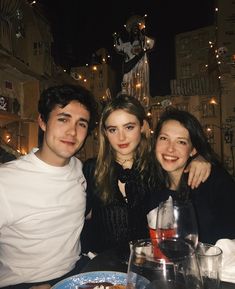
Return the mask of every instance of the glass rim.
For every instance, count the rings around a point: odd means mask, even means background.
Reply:
[[[218,246],[213,244],[208,243],[204,243],[199,241],[196,248],[196,255],[200,256],[204,257],[202,256],[209,257],[215,257],[219,256],[223,254],[223,250]],[[208,249],[207,252],[210,248],[214,248],[219,252],[215,253],[213,253],[205,254],[208,252],[202,253],[201,254],[198,250],[200,247],[201,246]]]
[[[196,256],[196,249],[189,243],[183,239],[182,238],[172,237],[165,237],[167,238],[161,237],[158,237],[154,238],[149,238],[136,240],[132,247],[131,253],[132,255],[135,251],[137,254],[137,248],[140,247],[144,246],[145,244],[148,245],[154,245],[154,241],[160,240],[163,241],[170,241],[179,242],[187,246],[189,250],[189,252],[188,253],[181,256],[175,257],[171,259],[177,261],[178,261],[194,256]],[[154,256],[154,260],[159,262],[163,262],[164,260],[164,258]]]

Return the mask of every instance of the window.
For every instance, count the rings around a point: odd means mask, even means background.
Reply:
[[[33,45],[33,55],[41,55],[42,54],[43,44],[42,42],[34,42]]]
[[[183,64],[181,67],[181,77],[184,78],[190,78],[192,75],[192,69],[191,64]]]
[[[202,103],[202,113],[203,117],[214,117],[216,116],[215,109],[215,105],[208,103]]]

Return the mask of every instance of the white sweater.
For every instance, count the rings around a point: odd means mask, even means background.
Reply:
[[[82,163],[75,157],[71,158],[69,164],[63,167],[57,167],[51,166],[38,159],[35,155],[35,150],[27,155],[19,159],[4,164],[0,166],[0,287],[26,282],[28,283],[44,281],[59,277],[70,271],[80,257],[80,234],[83,226],[84,220],[86,196],[85,192],[86,186],[86,182],[82,172]]]

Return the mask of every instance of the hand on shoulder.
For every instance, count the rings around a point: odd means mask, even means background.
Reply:
[[[211,163],[210,163],[203,158],[202,156],[198,155],[196,158],[191,161],[187,167],[184,172],[188,172],[189,173],[188,180],[188,184],[192,189],[197,188],[200,184],[205,182],[209,176],[211,172]]]

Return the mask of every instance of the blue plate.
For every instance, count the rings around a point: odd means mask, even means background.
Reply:
[[[76,286],[82,285],[89,282],[93,282],[97,283],[104,282],[109,282],[114,284],[119,284],[126,285],[126,282],[127,274],[125,273],[110,271],[95,271],[91,272],[83,273],[76,275],[72,276],[61,281],[54,285],[51,289],[77,289]]]

